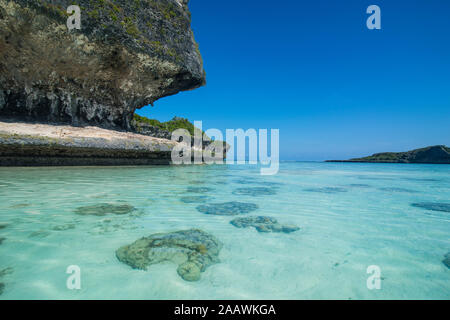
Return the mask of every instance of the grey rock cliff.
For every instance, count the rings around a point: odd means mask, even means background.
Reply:
[[[91,125],[116,129],[132,129],[131,121],[135,110],[149,104],[153,104],[157,99],[201,86],[206,82],[201,56],[190,28],[190,13],[185,0],[112,0],[106,1],[74,0],[55,0],[51,1],[33,0],[0,0],[0,117],[31,121],[66,123],[76,126]],[[75,3],[81,7],[81,30],[68,30],[66,26],[66,7]]]

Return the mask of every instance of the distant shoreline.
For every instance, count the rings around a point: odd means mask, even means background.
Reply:
[[[372,161],[352,160],[325,160],[324,163],[365,163],[384,164],[439,164],[446,165],[450,164],[450,161],[449,163],[437,162],[409,162],[403,161],[405,162],[397,161]]]
[[[443,145],[436,145],[404,152],[387,152],[374,154],[371,156],[346,160],[327,160],[324,162],[335,162],[358,163],[404,163],[427,164],[450,164],[450,148]]]

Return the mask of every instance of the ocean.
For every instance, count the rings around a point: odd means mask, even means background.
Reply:
[[[215,165],[126,167],[0,168],[0,281],[1,299],[450,299],[450,269],[442,262],[450,249],[450,165],[295,162],[281,162],[279,174],[272,176],[260,176],[258,166],[244,165]],[[162,261],[149,265],[147,270],[135,269],[117,258],[116,250],[141,238],[160,233],[169,233],[190,229],[201,230],[218,240],[221,244],[217,259],[203,270],[196,281],[187,281],[180,276],[175,261]],[[230,222],[247,217],[266,217],[272,224],[265,228],[250,224],[237,226]],[[79,269],[79,289],[68,286],[70,265]]]

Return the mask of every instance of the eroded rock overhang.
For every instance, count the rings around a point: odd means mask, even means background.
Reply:
[[[67,0],[42,1],[38,0],[0,0],[0,117],[35,122],[67,123],[74,126],[91,125],[107,128],[128,130],[135,110],[149,104],[153,104],[157,99],[201,86],[206,82],[202,59],[190,27],[190,14],[185,0],[140,0],[136,1],[120,0],[111,1]],[[68,31],[66,8],[73,3],[81,7],[81,30]]]

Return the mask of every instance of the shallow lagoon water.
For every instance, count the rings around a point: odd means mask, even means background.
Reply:
[[[450,213],[412,205],[416,203],[450,203],[450,167],[445,165],[426,165],[282,162],[277,176],[261,176],[257,167],[232,165],[212,166],[57,168],[0,168],[0,266],[0,283],[4,283],[2,299],[432,299],[450,299],[450,270],[441,262],[450,250]],[[190,228],[198,228],[212,234],[224,244],[219,256],[221,262],[208,267],[197,282],[187,282],[177,275],[175,263],[167,262],[150,266],[147,271],[135,270],[116,259],[115,250],[149,234],[171,232]],[[262,233],[252,228],[237,228],[229,222],[239,216],[266,216],[275,218],[279,223],[299,226],[301,230],[291,233]],[[203,214],[197,210],[198,206],[228,202],[256,204],[258,208],[251,212],[235,216]],[[135,208],[129,214],[76,215],[77,208],[95,206],[100,204],[129,205]],[[81,269],[81,290],[66,289],[66,268],[77,264]],[[367,268],[370,264],[380,266],[382,279],[380,290],[367,290]],[[259,195],[243,191],[261,187],[272,188],[276,192]],[[346,192],[322,192],[339,189]]]

